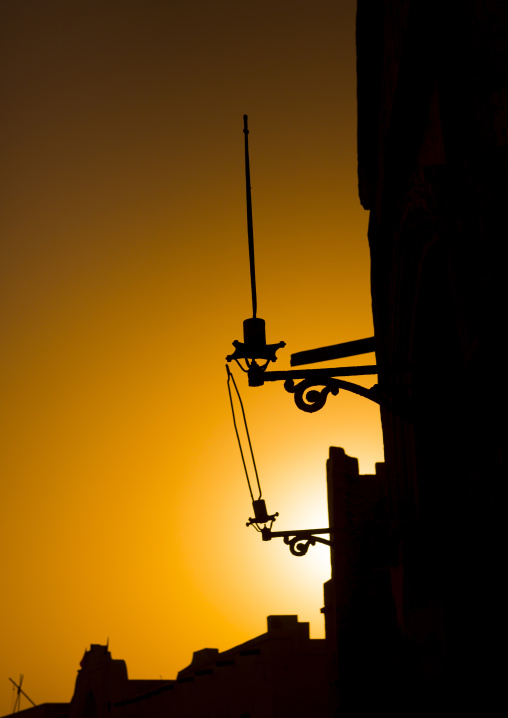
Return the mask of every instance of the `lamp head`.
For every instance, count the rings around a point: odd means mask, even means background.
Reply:
[[[236,361],[244,371],[249,372],[252,366],[255,373],[259,373],[259,370],[264,371],[270,362],[277,360],[276,351],[285,346],[285,342],[280,342],[276,344],[267,344],[266,340],[265,321],[257,316],[244,320],[243,324],[244,342],[233,341],[234,352],[226,357],[227,362]],[[249,381],[251,386],[262,385],[264,381]],[[242,358],[245,361],[246,369],[239,363]],[[264,362],[264,365],[257,364],[258,360]]]
[[[266,502],[261,498],[252,502],[254,513],[254,518],[250,518],[246,526],[254,525],[256,529],[262,532],[266,528],[270,529],[279,514],[277,512],[272,515],[267,514]],[[269,528],[265,525],[269,523]],[[266,526],[261,526],[262,523]]]

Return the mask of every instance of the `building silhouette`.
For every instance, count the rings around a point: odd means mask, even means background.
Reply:
[[[214,648],[207,648],[194,652],[191,664],[179,672],[176,680],[130,680],[124,660],[113,659],[107,646],[92,644],[81,661],[72,698],[69,703],[49,703],[23,710],[18,714],[31,718],[158,718],[169,716],[191,718],[232,716],[239,718],[295,718],[302,717],[331,718],[330,671],[329,650],[325,639],[309,639],[309,624],[299,622],[297,615],[268,616],[266,633],[227,651],[221,652]]]
[[[392,662],[392,692],[401,714],[494,713],[504,701],[502,693],[504,666],[500,653],[506,639],[506,528],[506,459],[503,415],[506,393],[499,357],[505,319],[506,281],[502,250],[507,236],[508,172],[508,4],[500,1],[465,0],[459,4],[414,0],[379,2],[358,0],[357,27],[359,195],[363,206],[370,211],[369,235],[372,281],[372,300],[380,387],[386,399],[382,412],[387,484],[388,554],[397,624],[394,643],[386,642],[386,662]]]

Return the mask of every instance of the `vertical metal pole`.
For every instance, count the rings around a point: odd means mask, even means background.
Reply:
[[[256,280],[255,273],[254,247],[253,232],[252,209],[251,195],[248,138],[249,131],[247,126],[248,116],[244,114],[244,127],[243,131],[245,135],[245,161],[246,183],[247,213],[248,235],[251,283],[253,313],[253,318],[256,318],[257,310]]]

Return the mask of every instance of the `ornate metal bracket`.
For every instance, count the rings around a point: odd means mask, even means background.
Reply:
[[[260,386],[269,381],[284,381],[284,387],[287,392],[294,394],[295,405],[301,410],[310,413],[316,412],[324,406],[329,395],[337,396],[340,389],[355,393],[378,404],[383,404],[384,400],[376,385],[369,389],[353,383],[336,378],[344,376],[374,375],[378,373],[377,365],[371,365],[356,367],[342,367],[330,369],[308,369],[281,371],[264,371],[257,364],[252,364],[248,369],[249,386]]]
[[[262,541],[268,541],[280,537],[284,539],[284,543],[289,546],[291,553],[295,556],[304,556],[307,552],[310,546],[319,543],[333,547],[333,543],[329,540],[320,537],[316,534],[329,534],[333,533],[333,529],[325,529],[286,531],[273,532],[270,528],[265,527],[261,529],[262,537]]]
[[[376,385],[367,388],[337,377],[377,375],[379,371],[378,365],[371,365],[317,369],[295,369],[284,371],[267,371],[269,363],[276,360],[276,351],[284,346],[284,342],[271,345],[266,345],[264,320],[257,318],[251,318],[244,321],[245,343],[233,342],[236,351],[226,358],[228,362],[235,360],[243,371],[247,373],[249,386],[258,387],[269,381],[283,381],[285,390],[294,395],[295,404],[301,410],[308,413],[313,413],[323,408],[329,395],[337,396],[340,389],[354,393],[400,414],[408,414],[408,410],[399,402],[400,406]],[[374,351],[374,337],[296,353],[291,356],[291,366],[353,356]],[[240,359],[245,359],[246,369],[240,363]],[[263,360],[262,364],[255,360]]]

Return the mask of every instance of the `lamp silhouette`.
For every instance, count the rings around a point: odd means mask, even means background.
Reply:
[[[244,342],[232,341],[236,351],[226,357],[227,361],[236,361],[242,370],[249,373],[249,385],[254,386],[260,386],[264,383],[260,376],[266,369],[269,363],[277,360],[276,351],[286,345],[284,341],[274,344],[266,344],[266,336],[265,321],[257,316],[257,299],[254,250],[250,172],[248,137],[248,116],[244,114],[245,156],[246,188],[247,206],[247,221],[252,299],[253,316],[243,321],[243,328]],[[246,368],[239,362],[242,358],[245,362]],[[257,364],[259,359],[265,364]]]
[[[243,321],[244,342],[233,340],[234,352],[226,357],[227,362],[235,361],[243,372],[247,373],[249,386],[262,386],[267,381],[283,381],[286,391],[293,394],[297,407],[303,411],[312,413],[323,407],[329,394],[337,395],[340,389],[350,391],[379,404],[390,405],[375,384],[371,389],[337,378],[344,376],[372,375],[378,373],[378,367],[373,365],[319,369],[303,369],[284,371],[267,371],[269,364],[277,360],[276,351],[286,346],[284,341],[273,344],[267,344],[266,337],[265,321],[257,316],[257,299],[255,267],[248,134],[248,116],[244,114],[244,133],[248,240],[253,316]],[[291,365],[296,366],[373,352],[375,348],[375,338],[372,337],[296,353],[291,356]],[[315,387],[323,387],[318,391]]]
[[[289,546],[291,553],[296,556],[302,556],[306,554],[310,545],[314,545],[318,542],[332,547],[332,542],[327,539],[323,539],[319,534],[333,534],[332,528],[274,532],[271,527],[279,514],[268,514],[265,501],[262,497],[262,492],[251,442],[243,404],[239,391],[232,373],[226,364],[227,376],[227,383],[232,412],[234,426],[254,511],[254,515],[246,524],[247,528],[252,525],[262,536],[262,541],[268,541],[278,537],[283,538],[285,543]],[[232,381],[241,409],[246,433],[259,492],[259,498],[255,500],[247,469],[237,425],[231,388]]]

